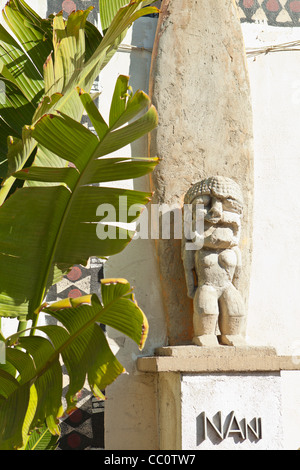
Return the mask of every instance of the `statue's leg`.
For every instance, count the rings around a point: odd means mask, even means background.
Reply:
[[[221,296],[219,300],[220,313],[219,318],[219,326],[221,334],[219,338],[220,343],[224,345],[235,346],[244,345],[246,342],[244,337],[246,318],[244,304],[241,294],[233,285],[230,285]]]
[[[210,347],[219,345],[216,334],[216,328],[219,314],[218,301],[218,293],[212,286],[200,286],[197,290],[194,299],[194,314],[193,318],[194,330],[194,335],[193,342],[197,345]]]

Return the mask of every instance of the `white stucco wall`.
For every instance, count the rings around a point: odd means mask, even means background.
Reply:
[[[250,340],[264,344],[272,344],[282,353],[294,353],[296,348],[300,349],[300,321],[298,295],[300,272],[299,258],[300,254],[300,187],[299,183],[300,173],[300,153],[298,139],[300,100],[300,52],[277,52],[248,59],[252,96],[254,123],[255,183],[254,229],[253,236],[254,247],[249,308],[248,334]],[[296,28],[279,28],[262,25],[243,24],[243,29],[246,48],[263,47],[298,40],[300,36],[300,30]]]
[[[297,355],[300,351],[300,321],[298,296],[300,273],[299,259],[300,255],[300,153],[298,139],[300,122],[299,118],[300,102],[300,53],[286,51],[260,55],[255,58],[248,58],[253,107],[254,127],[255,181],[253,248],[253,260],[249,303],[248,334],[249,341],[255,344],[274,345],[279,354]],[[284,443],[286,449],[298,449],[300,442],[300,372],[282,372]],[[265,24],[242,24],[246,50],[264,47],[300,40],[300,29],[271,27]]]

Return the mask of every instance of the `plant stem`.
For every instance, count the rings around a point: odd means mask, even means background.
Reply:
[[[38,314],[35,314],[35,316],[33,320],[32,321],[32,328],[30,334],[30,336],[34,336],[35,335],[36,327],[38,322],[39,316]]]
[[[25,331],[23,330],[26,330],[27,326],[27,321],[19,321],[18,328],[18,333],[24,331],[24,333],[21,333],[20,336],[24,336],[25,335]]]

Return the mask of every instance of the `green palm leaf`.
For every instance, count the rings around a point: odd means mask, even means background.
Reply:
[[[0,365],[0,450],[20,448],[26,443],[26,435],[36,427],[44,427],[44,421],[53,435],[59,434],[58,418],[62,415],[61,391],[62,377],[61,358],[67,369],[70,380],[67,396],[67,412],[74,409],[77,400],[76,396],[87,380],[95,396],[103,399],[102,391],[125,370],[112,353],[99,323],[114,327],[133,340],[142,350],[147,336],[148,324],[144,314],[135,301],[130,285],[127,281],[115,279],[102,282],[102,304],[96,295],[88,296],[77,299],[66,299],[44,307],[44,311],[57,319],[61,326],[52,325],[36,328],[47,337],[36,336],[22,337],[18,334],[6,340],[7,364],[16,365],[15,351],[19,359],[18,368],[19,374],[17,379]],[[23,349],[16,349],[15,343]]]
[[[122,2],[122,7],[116,12],[117,3],[106,18],[111,18],[112,10],[115,14],[103,37],[95,27],[86,21],[90,10],[73,12],[65,21],[60,13],[53,18],[53,35],[50,40],[49,20],[43,20],[22,0],[11,0],[5,8],[5,17],[12,31],[18,35],[19,45],[5,29],[0,27],[0,76],[12,81],[22,92],[28,101],[33,103],[35,110],[41,102],[45,94],[49,103],[53,95],[61,94],[60,99],[52,102],[48,112],[58,110],[79,121],[84,109],[75,87],[80,87],[89,92],[96,78],[114,54],[131,24],[143,15],[159,11],[153,7],[142,8],[146,2],[142,0],[134,0],[130,2]],[[14,130],[17,126],[14,122],[16,112],[12,112],[10,117],[12,125],[0,120],[0,133],[4,138],[4,143],[0,148],[0,178],[4,179],[0,194],[0,205],[4,203],[15,181],[10,170],[12,165],[7,161],[7,147],[5,143],[8,136],[12,135],[20,137],[20,129]],[[22,140],[23,147],[17,142],[19,148],[10,150],[11,155],[18,154],[19,170],[24,167],[32,155],[36,147],[36,142],[28,137]],[[59,161],[58,157],[42,149],[38,149],[35,157],[38,165],[46,166],[44,161],[54,160],[56,166]],[[37,112],[30,121],[24,124],[35,124],[41,114]],[[100,7],[102,12],[111,7],[100,1]],[[43,75],[41,78],[41,65],[43,61]],[[50,55],[49,45],[53,51]],[[19,28],[21,23],[25,28]],[[45,58],[47,51],[49,55]]]
[[[44,115],[30,131],[33,139],[63,160],[72,162],[75,168],[33,167],[17,172],[14,176],[30,182],[34,181],[38,186],[21,188],[11,196],[2,207],[0,213],[0,310],[2,316],[27,318],[32,318],[35,311],[43,301],[47,288],[75,264],[86,264],[90,256],[110,256],[123,250],[134,234],[118,225],[113,238],[98,235],[109,229],[109,224],[123,221],[131,205],[138,204],[142,207],[149,201],[150,193],[100,186],[90,186],[96,183],[100,183],[141,176],[150,173],[157,163],[157,159],[133,159],[114,157],[107,158],[107,155],[121,148],[148,133],[157,126],[157,114],[148,97],[141,90],[133,95],[129,95],[128,77],[120,76],[117,81],[110,111],[110,124],[107,125],[89,96],[80,89],[79,96],[99,135],[94,134],[85,127],[64,114]],[[98,207],[109,202],[112,211],[102,222]],[[129,223],[136,219],[138,215],[127,218]],[[122,106],[116,104],[122,101]],[[27,227],[25,233],[22,227]],[[123,124],[130,120],[128,125]]]
[[[28,438],[26,446],[25,445],[24,450],[28,450],[32,451],[34,450],[38,451],[43,450],[56,450],[58,443],[58,437],[52,435],[47,426],[46,426],[33,430]]]
[[[3,11],[3,15],[6,22],[10,29],[18,40],[24,50],[39,73],[41,80],[43,77],[43,66],[46,59],[51,52],[52,48],[52,33],[51,20],[42,20],[23,0],[10,0],[6,5]]]
[[[0,192],[0,315],[33,320],[33,334],[26,336],[23,331],[6,340],[6,364],[0,366],[0,450],[34,447],[48,441],[48,435],[32,433],[31,441],[27,439],[35,428],[48,428],[53,435],[59,435],[58,419],[62,414],[62,381],[61,360],[66,365],[70,379],[67,401],[69,411],[76,405],[76,396],[87,379],[94,394],[102,398],[101,391],[125,370],[111,351],[99,323],[106,324],[129,336],[142,348],[147,336],[147,320],[135,301],[129,284],[123,280],[110,280],[102,283],[102,304],[96,296],[63,301],[52,305],[45,310],[59,321],[60,326],[35,326],[48,287],[55,283],[75,264],[85,264],[91,256],[108,256],[120,252],[130,241],[133,234],[119,225],[131,204],[138,204],[142,209],[152,194],[106,187],[104,183],[141,176],[151,172],[158,162],[156,158],[146,159],[140,158],[114,157],[110,154],[150,132],[157,124],[157,114],[144,92],[131,94],[127,76],[117,80],[108,122],[103,119],[88,93],[96,76],[111,58],[131,23],[141,16],[158,10],[145,6],[148,2],[133,0],[129,3],[112,1],[106,8],[110,8],[111,19],[103,37],[86,19],[89,11],[72,13],[66,22],[59,13],[49,20],[43,20],[22,0],[10,0],[5,8],[5,18],[18,42],[4,30],[0,28],[0,79],[7,84],[7,98],[1,107],[0,130],[0,168],[5,179]],[[97,133],[92,133],[79,123],[83,110],[87,113]],[[16,191],[6,200],[15,180],[24,182],[24,187]],[[101,208],[109,203],[112,210],[105,217]],[[112,222],[117,224],[114,237],[109,237]],[[135,220],[138,215],[128,218],[128,222]],[[49,43],[54,52],[48,54]],[[39,330],[44,336],[37,336]],[[28,164],[34,158],[33,165]]]
[[[106,31],[109,27],[117,12],[123,7],[127,5],[128,5],[129,1],[127,0],[99,0],[100,20],[103,31]],[[149,1],[144,1],[141,4],[141,8],[143,5],[147,5],[153,2]]]

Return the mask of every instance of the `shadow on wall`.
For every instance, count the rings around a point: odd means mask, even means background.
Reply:
[[[165,326],[165,320],[163,316],[161,285],[159,275],[154,243],[150,236],[148,239],[139,239],[134,241],[126,248],[125,252],[118,255],[123,275],[127,277],[135,288],[138,302],[141,307],[146,313],[150,326],[149,336],[146,346],[147,353],[152,353],[154,348],[164,345],[166,341]],[[152,55],[152,51],[158,17],[152,15],[141,18],[133,24],[130,38],[124,41],[120,49],[121,54],[129,54],[129,68],[127,73],[130,77],[130,85],[135,93],[139,89],[149,94],[149,79]],[[131,144],[131,155],[144,158],[148,157],[148,136],[144,136]],[[131,183],[133,190],[151,192],[150,177],[148,176],[134,179]],[[151,206],[150,202],[147,208],[149,215]],[[130,40],[130,46],[125,43]],[[151,226],[149,221],[149,230]]]
[[[174,220],[178,216],[176,208],[175,212],[171,210],[163,215],[170,220],[170,237],[165,239],[160,239],[155,241],[156,249],[157,263],[159,267],[159,258],[163,256],[166,262],[161,265],[162,269],[159,273],[161,284],[163,280],[172,278],[172,284],[168,290],[165,285],[161,292],[161,298],[164,303],[167,326],[167,331],[168,341],[170,345],[187,344],[191,344],[193,333],[192,319],[193,309],[192,302],[186,294],[186,287],[184,271],[181,256],[181,239],[174,239]],[[142,24],[143,19],[137,22],[133,27],[132,44],[141,48],[132,52],[130,70],[131,84],[134,90],[141,88],[141,83],[149,83],[153,43],[153,27],[146,23]],[[134,181],[134,189],[139,190],[145,190],[145,182],[147,190],[152,190],[151,176],[146,179],[142,178]],[[168,318],[169,304],[171,303],[175,306],[172,310],[177,312],[176,318]],[[139,142],[132,143],[132,152],[134,155],[138,154],[140,146]],[[144,148],[148,150],[148,142],[147,137],[144,140]],[[149,93],[149,89],[143,87],[144,91]],[[155,130],[151,135],[155,140]],[[163,272],[167,265],[168,272]],[[153,18],[153,21],[157,22],[157,18]],[[151,44],[151,49],[147,47]],[[156,202],[154,196],[153,202]]]
[[[161,298],[166,306],[171,302],[175,302],[178,315],[176,319],[171,319],[167,317],[168,309],[165,308],[167,327],[167,332],[169,344],[191,344],[193,331],[192,324],[192,303],[188,297],[182,294],[185,292],[185,279],[183,266],[181,258],[181,239],[174,239],[174,219],[178,218],[178,209],[164,214],[164,217],[169,218],[170,222],[170,238],[161,240],[155,240],[156,250],[157,265],[159,265],[159,257],[162,255],[169,260],[164,264],[173,273],[172,278],[172,285],[169,289],[161,289]],[[144,84],[149,85],[149,80],[152,54],[153,40],[153,25],[151,25],[148,18],[142,18],[133,25],[132,32],[132,43],[135,49],[131,50],[130,75],[130,83],[134,90],[142,88],[147,93],[149,93],[149,88],[145,88]],[[151,191],[151,176],[137,179],[133,181],[134,189],[141,191],[146,190]],[[141,150],[141,139],[131,145],[133,155],[139,155]],[[142,148],[145,149],[145,156],[147,156],[148,148],[148,137],[143,137],[144,142]],[[165,277],[170,278],[162,271],[158,274],[160,277],[159,283]],[[144,243],[147,250],[147,240],[141,240],[140,243]],[[157,18],[152,19],[157,25]],[[147,210],[150,214],[150,203]],[[149,221],[149,233],[151,231]]]

